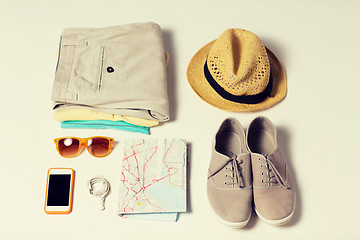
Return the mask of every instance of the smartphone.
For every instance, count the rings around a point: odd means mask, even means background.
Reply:
[[[48,170],[47,179],[46,190],[45,205],[44,209],[47,214],[69,214],[72,209],[73,195],[75,172],[72,168],[51,168]]]

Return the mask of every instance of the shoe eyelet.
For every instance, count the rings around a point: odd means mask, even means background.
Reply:
[[[264,180],[262,178],[261,182],[264,183]]]
[[[226,182],[224,182],[224,185],[228,185],[228,183]]]
[[[225,174],[225,178],[229,177],[228,176],[228,174]]]
[[[261,161],[261,158],[257,159],[260,161]]]
[[[260,165],[260,168],[263,168],[263,165]]]
[[[241,158],[240,163],[241,164],[244,162]]]
[[[262,175],[264,175],[263,171],[261,174]]]

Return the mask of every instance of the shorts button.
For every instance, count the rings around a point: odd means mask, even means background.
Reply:
[[[108,68],[107,66],[107,72],[110,73],[114,72],[114,71],[113,67],[109,66]]]

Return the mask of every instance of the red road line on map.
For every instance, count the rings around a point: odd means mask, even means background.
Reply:
[[[132,145],[131,148],[135,147],[136,146],[140,146],[144,144],[145,144],[145,140],[143,139],[141,139],[142,142],[138,144]]]
[[[139,166],[139,164],[135,151],[132,152],[134,152],[134,156],[136,163],[137,168],[136,168],[138,173],[138,177],[140,177]]]
[[[170,176],[171,174],[170,173],[161,178],[156,180],[152,180],[152,183],[151,183],[146,186],[145,185],[143,191],[145,191],[145,189],[154,184],[155,183],[156,183]]]
[[[146,161],[144,164],[143,169],[142,186],[144,187],[145,182],[145,178],[146,166],[147,164],[152,158],[158,150],[157,146],[154,148],[155,150],[152,154]]]
[[[168,153],[172,147],[174,142],[174,139],[173,139],[170,145],[170,147],[169,147],[164,155],[163,160],[163,162],[166,166],[165,162],[164,162],[166,157]]]
[[[136,152],[135,149],[131,149],[134,151],[132,151],[133,153],[132,154],[127,156],[125,152],[126,157],[122,160],[124,161],[129,159],[127,158],[129,158],[135,155],[135,154],[139,155],[141,153],[148,152],[146,151],[152,150],[157,148],[157,146],[155,146],[155,147],[147,149],[147,150]]]
[[[146,195],[145,191],[146,189],[147,188],[155,183],[160,181],[171,175],[173,174],[170,174],[170,173],[165,176],[161,178],[154,181],[155,180],[151,180],[153,181],[152,183],[147,185],[147,186],[142,187],[139,191],[135,192],[134,196],[131,197],[128,201],[128,202],[138,195],[141,192],[143,192],[144,195]],[[148,198],[145,200],[148,201],[151,205],[161,209],[160,207],[153,204],[148,200]],[[125,201],[124,199],[124,203],[125,205]],[[164,208],[163,211],[165,211]]]
[[[128,156],[125,154],[126,157],[122,161],[127,161],[129,169],[123,168],[124,169],[134,176],[140,182],[139,162],[136,155],[141,154],[139,153],[147,152],[150,150],[156,149],[152,154],[146,161],[144,164],[143,171],[142,186],[140,190],[136,192],[137,191],[132,191],[136,194],[130,198],[127,202],[131,201],[135,196],[137,201],[139,199],[137,195],[138,195],[141,191],[146,198],[143,199],[143,201],[147,202],[152,206],[161,210],[156,210],[160,212],[165,210],[160,207],[155,205],[151,203],[145,192],[146,189],[155,183],[156,183],[163,180],[168,177],[169,177],[169,183],[174,185],[176,186],[180,186],[171,182],[171,176],[177,173],[181,169],[178,169],[170,167],[165,163],[165,159],[173,145],[174,141],[174,139],[173,139],[170,146],[165,153],[162,161],[166,167],[168,167],[168,174],[160,178],[155,180],[153,178],[152,183],[151,183],[145,186],[145,176],[146,166],[150,161],[154,155],[157,151],[157,146],[153,148],[145,150],[146,151],[136,152],[134,147],[142,145],[146,142],[143,139],[141,144],[132,145],[131,148],[133,150],[133,154],[132,154]],[[134,157],[137,165],[138,174],[138,178],[130,171],[130,167],[129,158],[132,158],[130,157]],[[122,172],[124,178],[123,183],[127,189],[127,193],[126,193],[123,205],[124,206],[130,189],[126,186],[125,182],[133,186],[135,186],[136,185],[130,183],[130,182],[125,180],[125,176]],[[128,204],[123,208],[125,213],[129,211],[127,210],[134,211],[135,205],[134,207],[135,202],[131,208]],[[171,168],[175,170],[175,172],[171,173],[170,172]],[[128,208],[128,210],[125,209]]]
[[[123,169],[125,170],[130,174],[137,180],[140,181],[140,178],[134,174],[128,169],[127,170],[124,166]]]

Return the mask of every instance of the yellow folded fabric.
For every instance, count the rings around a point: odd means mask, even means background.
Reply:
[[[132,124],[140,126],[148,127],[152,127],[158,125],[159,123],[158,121],[129,116],[127,116],[116,114],[106,113],[90,109],[84,108],[67,108],[61,109],[55,111],[53,115],[54,120],[58,121],[81,120],[102,120],[123,121]]]

